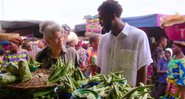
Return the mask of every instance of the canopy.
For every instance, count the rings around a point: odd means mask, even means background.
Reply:
[[[151,14],[149,15],[140,16],[132,17],[128,17],[122,18],[123,21],[133,26],[138,27],[160,27],[160,19],[162,16],[166,16],[162,14]],[[77,24],[79,25],[75,25],[75,32],[78,32],[76,33],[83,31],[85,31],[85,24]]]
[[[39,24],[41,21],[32,20],[28,21],[4,21],[0,20],[1,28],[7,32],[5,33],[18,33],[22,36],[28,36],[42,38],[42,34],[40,33],[39,32]]]
[[[163,18],[162,22],[161,22],[163,27],[164,27],[165,32],[167,36],[168,36],[170,40],[185,40],[185,17],[184,15],[180,15],[176,14],[176,15],[167,16]]]

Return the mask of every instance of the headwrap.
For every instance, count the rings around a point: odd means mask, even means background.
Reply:
[[[8,41],[11,42],[15,43],[18,47],[19,46],[22,45],[23,41],[21,38],[17,37],[18,38],[12,38]]]
[[[165,51],[169,51],[171,55],[171,59],[172,58],[173,52],[171,48],[166,48]]]

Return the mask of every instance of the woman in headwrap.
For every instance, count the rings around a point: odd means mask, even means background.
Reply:
[[[182,50],[185,46],[185,42],[183,41],[174,41],[173,44],[172,48],[173,50],[174,56],[170,62],[169,63],[168,68],[167,83],[166,94],[166,98],[163,99],[185,99],[185,71],[185,57],[182,51]]]
[[[18,63],[18,61],[23,59],[28,60],[28,55],[27,51],[21,49],[20,46],[22,45],[23,41],[21,38],[11,38],[9,41],[9,50],[10,52],[5,54],[4,58],[3,59],[4,63],[3,61],[4,65],[6,65],[10,62],[12,62],[16,64]]]
[[[165,95],[165,91],[167,83],[166,81],[167,75],[168,65],[172,57],[173,53],[172,49],[170,48],[166,48],[164,52],[164,58],[159,59],[157,63],[157,81],[158,85],[155,93],[155,99],[159,99],[160,96]]]

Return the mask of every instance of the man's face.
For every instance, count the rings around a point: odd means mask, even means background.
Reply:
[[[164,47],[168,46],[167,45],[167,41],[168,43],[167,39],[164,39],[163,42],[162,42]]]
[[[99,18],[101,26],[103,26],[103,29],[107,32],[109,32],[112,28],[112,19],[110,18],[110,14],[109,16],[107,15],[103,12],[99,11]]]

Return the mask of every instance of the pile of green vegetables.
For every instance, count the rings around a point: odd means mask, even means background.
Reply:
[[[91,75],[87,78],[85,77],[80,68],[76,67],[76,68],[70,63],[72,62],[65,63],[60,59],[58,59],[56,64],[52,66],[52,73],[50,76],[48,80],[48,83],[58,83],[58,92],[61,93],[65,92],[72,93],[73,93],[74,96],[78,97],[82,97],[85,99],[89,99],[88,96],[93,96],[89,94],[94,94],[90,92],[88,94],[90,95],[77,93],[76,92],[75,90],[82,89],[86,89],[91,90],[96,92],[104,99],[152,99],[152,98],[149,93],[150,93],[152,85],[145,85],[141,83],[140,86],[136,87],[130,86],[127,82],[127,80],[123,77],[122,72],[112,73],[108,74],[110,75],[98,74],[92,77]]]
[[[15,82],[24,82],[29,80],[33,77],[32,76],[28,66],[28,62],[25,60],[20,60],[18,63],[18,65],[16,65],[10,62],[5,68],[6,73],[0,74],[0,84],[4,84],[3,85]]]
[[[19,64],[17,65],[11,62],[9,63],[8,64],[4,69],[3,67],[3,71],[5,71],[5,73],[1,74],[0,75],[0,84],[7,84],[15,82],[24,82],[30,80],[32,77],[32,75],[30,71],[33,67],[36,68],[34,67],[38,67],[42,64],[38,62],[31,56],[30,57],[30,58],[28,62],[25,60],[21,60],[17,63]]]

